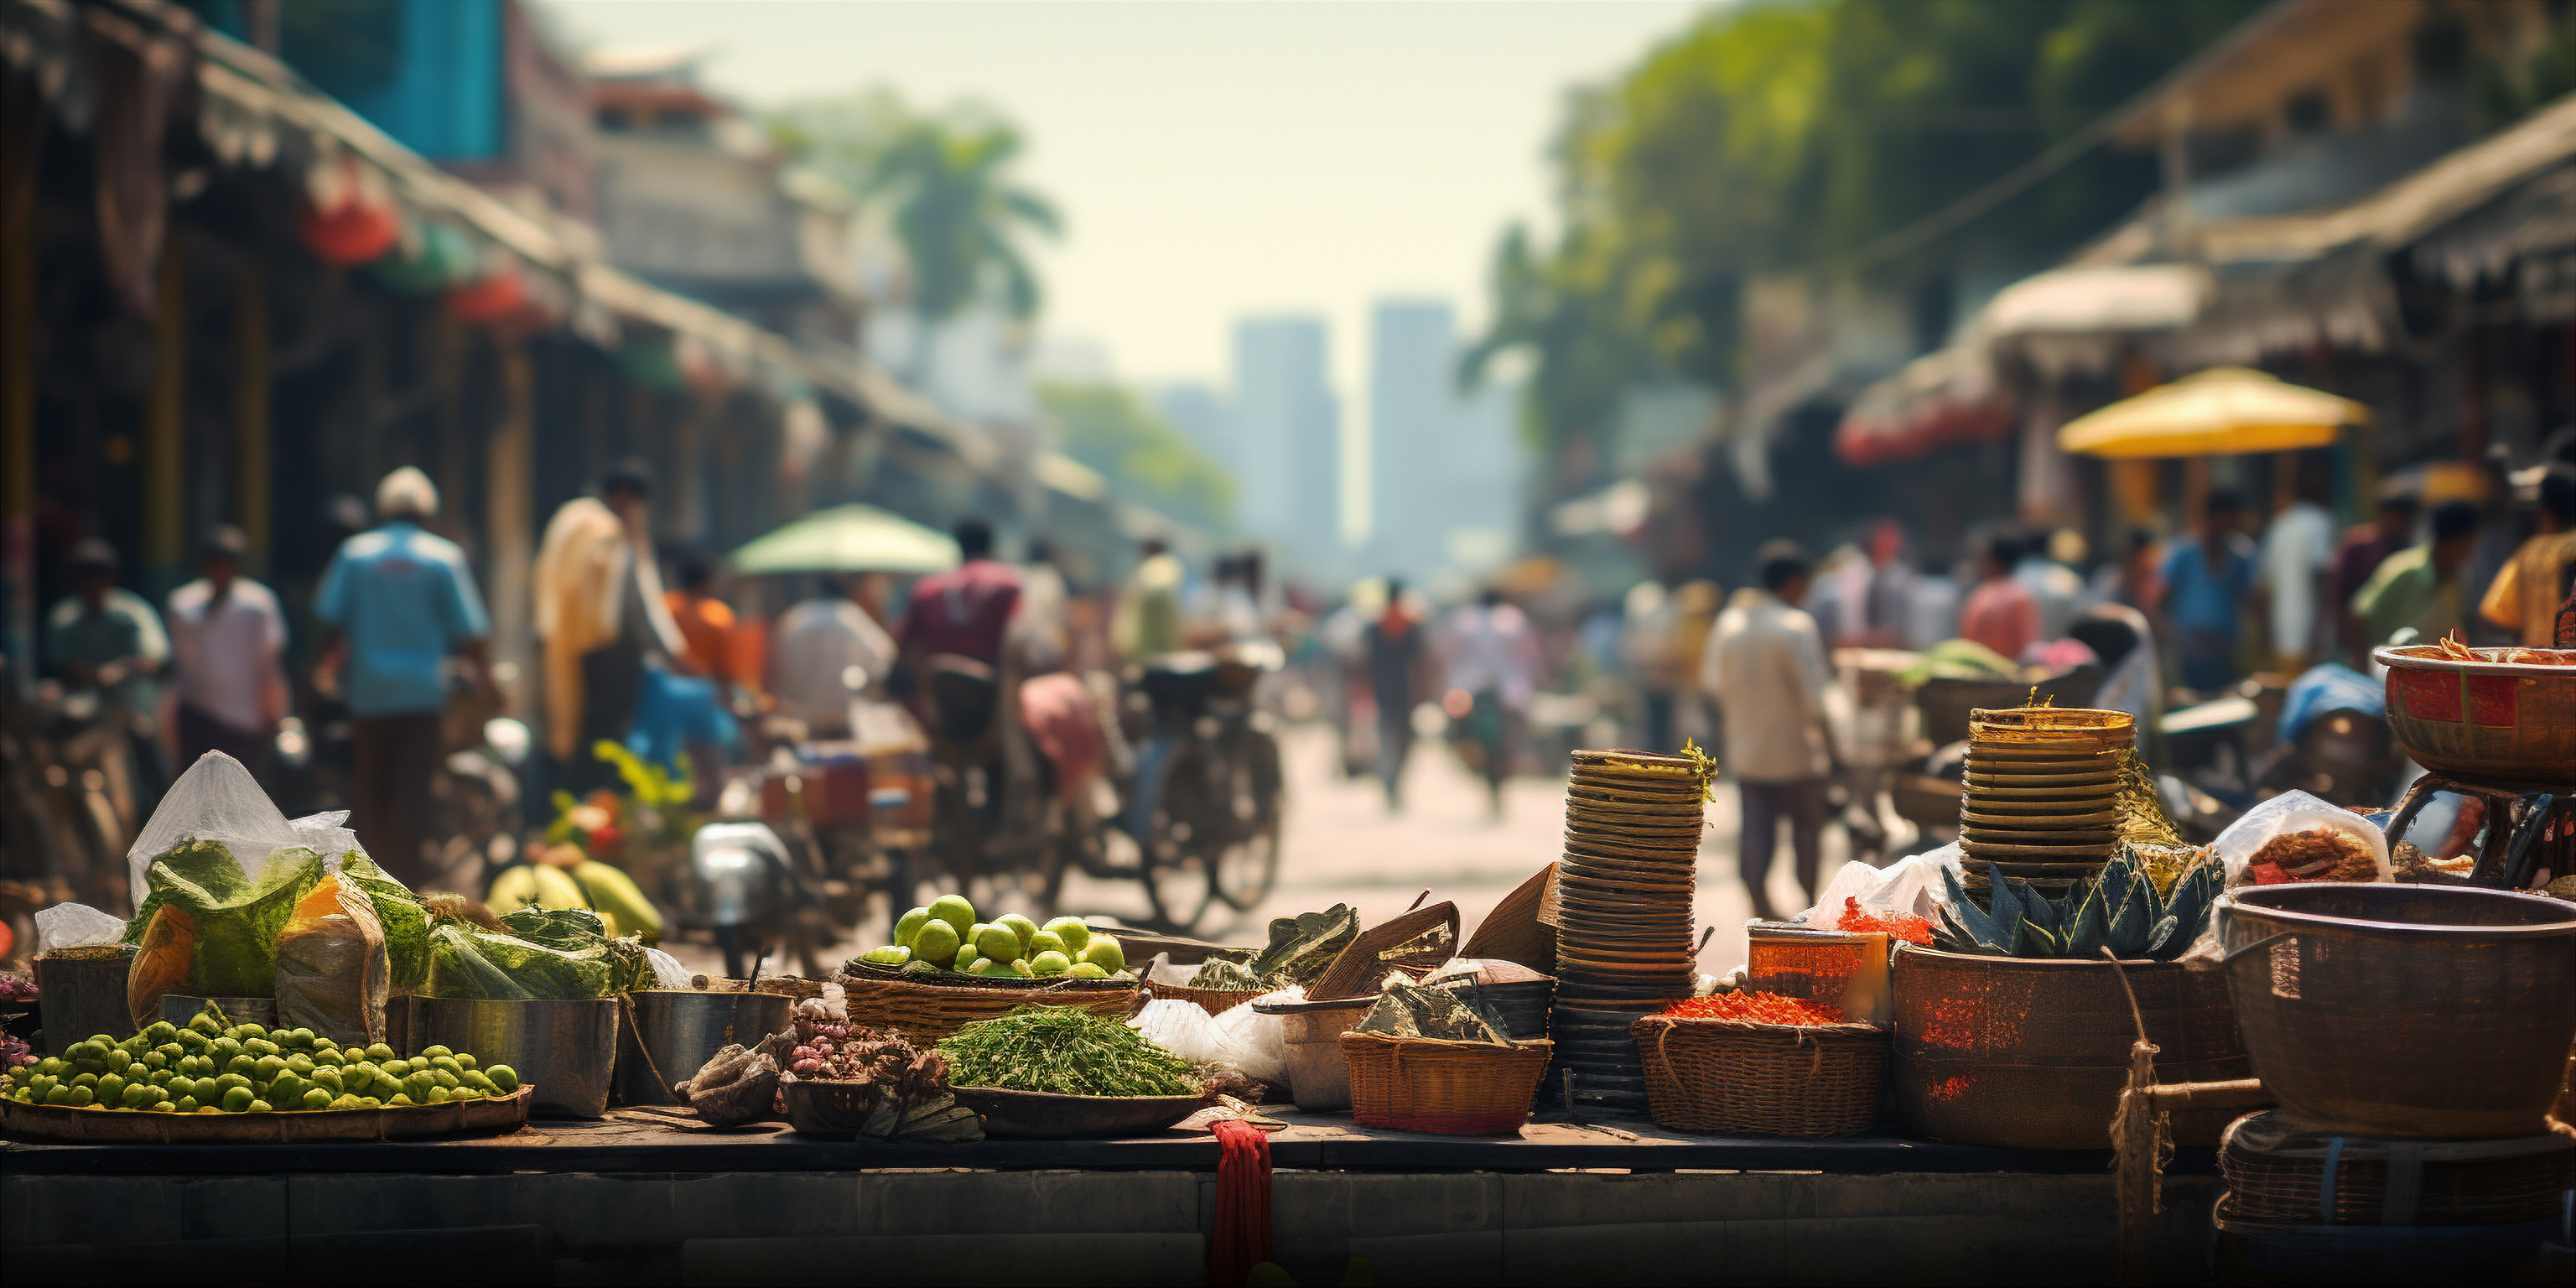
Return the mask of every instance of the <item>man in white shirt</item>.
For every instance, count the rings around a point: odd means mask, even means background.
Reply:
[[[280,660],[288,636],[285,620],[273,591],[241,573],[248,543],[239,528],[223,524],[210,533],[202,553],[202,577],[179,587],[168,596],[166,620],[174,653],[175,745],[182,770],[210,749],[223,751],[260,773],[278,723],[286,713],[287,697]]]
[[[1766,886],[1780,820],[1788,820],[1799,882],[1810,901],[1819,885],[1822,829],[1829,815],[1828,780],[1836,761],[1824,704],[1831,677],[1816,621],[1796,606],[1807,590],[1813,564],[1795,542],[1767,542],[1755,555],[1761,587],[1739,589],[1713,628],[1702,662],[1702,684],[1722,711],[1725,770],[1737,783],[1741,802],[1739,870],[1758,918],[1777,919]]]
[[[2259,557],[2259,579],[2269,599],[2269,624],[2281,674],[2294,677],[2305,669],[2309,660],[2323,655],[2325,642],[2320,638],[2323,583],[2335,554],[2337,527],[2330,509],[2331,485],[2321,461],[2309,456],[2299,462],[2294,503],[2274,517],[2263,535]]]
[[[851,704],[869,685],[882,683],[895,669],[899,652],[890,634],[858,602],[861,578],[851,578],[843,594],[818,597],[795,605],[780,618],[772,640],[768,687],[777,700],[779,713],[804,722],[813,738],[847,737],[852,723]]]

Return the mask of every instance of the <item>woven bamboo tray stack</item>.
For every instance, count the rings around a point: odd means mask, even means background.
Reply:
[[[1693,974],[1692,903],[1707,773],[1703,759],[1629,751],[1574,752],[1566,802],[1564,854],[1551,900],[1557,933],[1556,990],[1551,1026],[1556,1052],[1543,1095],[1555,1096],[1566,1071],[1573,1071],[1575,1099],[1585,1106],[1642,1114],[1647,1108],[1645,1073],[1629,1031],[1632,1022],[1690,994]]]
[[[2118,853],[2122,771],[2135,739],[2134,718],[2123,712],[2074,708],[2027,707],[1972,711],[1960,809],[1960,843],[1970,889],[1981,892],[1987,883],[1987,863],[2051,896],[2062,894],[2099,870]]]

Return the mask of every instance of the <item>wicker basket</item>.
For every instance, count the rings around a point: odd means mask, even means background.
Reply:
[[[1142,1007],[1146,993],[1134,983],[997,988],[864,978],[843,973],[839,981],[844,988],[848,1019],[852,1024],[899,1030],[919,1044],[936,1043],[966,1024],[999,1017],[1022,1005],[1075,1005],[1112,1018],[1124,1018]]]
[[[1209,989],[1167,984],[1146,980],[1144,989],[1151,998],[1186,1001],[1198,1004],[1213,1017],[1262,995],[1262,990],[1231,990]]]
[[[1339,1038],[1348,1071],[1354,1120],[1363,1125],[1445,1134],[1498,1135],[1515,1134],[1527,1118],[1554,1047],[1546,1039],[1518,1042],[1510,1046],[1427,1038],[1396,1038],[1374,1033],[1350,1032]]]
[[[1809,1138],[1847,1135],[1866,1129],[1877,1115],[1888,1056],[1888,1033],[1863,1023],[1797,1027],[1737,1020],[1648,1015],[1630,1026],[1644,1067],[1650,1119],[1660,1126],[1680,1131]]]

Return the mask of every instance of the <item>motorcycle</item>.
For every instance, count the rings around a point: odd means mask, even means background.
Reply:
[[[47,888],[53,895],[108,910],[127,904],[126,854],[140,823],[132,720],[95,688],[70,689],[48,680],[25,702],[12,697],[4,729],[7,768],[9,879]]]
[[[1119,791],[1120,807],[1108,819],[1108,832],[1134,848],[1138,858],[1132,868],[1109,866],[1142,881],[1155,927],[1189,935],[1215,906],[1248,913],[1266,897],[1276,881],[1284,803],[1284,777],[1274,718],[1253,700],[1260,677],[1278,669],[1283,659],[1276,645],[1254,640],[1208,651],[1167,655],[1138,668],[1128,706],[1139,724],[1136,753]]]
[[[755,965],[775,942],[783,955],[794,954],[809,977],[822,978],[827,970],[819,955],[824,942],[815,932],[813,883],[787,844],[769,827],[756,821],[738,820],[706,823],[694,834],[678,912],[684,924],[712,932],[730,978],[746,977],[746,952]]]

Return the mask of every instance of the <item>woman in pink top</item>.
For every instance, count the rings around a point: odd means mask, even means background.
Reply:
[[[1979,554],[1981,581],[1968,596],[1960,614],[1959,636],[1987,647],[2009,660],[2018,661],[2024,650],[2039,639],[2039,609],[2031,591],[2012,576],[2016,543],[2008,535],[1997,533],[1986,538]]]

